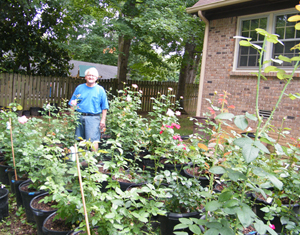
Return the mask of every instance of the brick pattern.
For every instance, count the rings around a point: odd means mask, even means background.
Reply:
[[[208,111],[209,104],[205,99],[212,99],[215,91],[219,93],[226,91],[232,94],[228,100],[229,105],[235,105],[235,108],[232,112],[237,115],[246,113],[255,113],[256,86],[257,82],[257,77],[249,73],[237,72],[232,73],[235,41],[233,37],[236,34],[237,20],[236,16],[224,19],[216,20],[211,21],[208,39],[208,46],[206,66],[205,77],[203,91],[203,101],[201,109],[202,113]],[[275,127],[280,127],[283,117],[287,117],[284,127],[292,128],[291,133],[288,138],[292,137],[296,138],[300,137],[300,103],[299,99],[292,101],[288,97],[284,97],[275,114],[272,123]],[[264,110],[271,111],[275,104],[285,83],[276,78],[276,73],[265,74],[268,80],[262,80],[260,86],[259,109]],[[299,74],[297,74],[291,84],[285,93],[300,93],[300,83]],[[254,123],[250,123],[250,127],[254,127]]]

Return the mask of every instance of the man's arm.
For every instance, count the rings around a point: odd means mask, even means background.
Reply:
[[[106,121],[107,109],[103,109],[105,110],[102,110],[102,115],[100,123],[100,129],[102,129],[106,127],[106,123],[105,125]]]

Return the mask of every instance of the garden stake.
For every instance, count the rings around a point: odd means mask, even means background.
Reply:
[[[12,125],[11,118],[9,118],[10,125],[10,129],[11,143],[12,151],[13,161],[15,176],[15,180],[18,180],[18,178],[16,170],[15,162],[14,151],[13,144],[12,129]]]
[[[90,235],[90,231],[88,219],[86,208],[84,195],[82,183],[80,167],[79,162],[79,158],[77,152],[77,146],[75,142],[75,153],[77,165],[78,174],[79,182],[82,198],[83,205],[85,218],[87,230],[88,235]]]

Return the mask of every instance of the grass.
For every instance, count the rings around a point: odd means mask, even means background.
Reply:
[[[190,120],[190,116],[188,115],[182,115],[180,116],[179,117],[179,122],[181,127],[177,132],[182,136],[186,136],[192,134],[193,134],[193,121]]]

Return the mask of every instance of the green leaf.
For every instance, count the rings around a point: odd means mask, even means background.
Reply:
[[[189,225],[193,224],[193,221],[189,219],[185,218],[180,218],[179,221],[183,224]]]
[[[269,151],[264,144],[263,144],[258,140],[259,141],[254,141],[254,145],[260,149],[262,151],[269,154],[270,152]]]
[[[250,217],[249,211],[250,212],[248,208],[244,206],[243,205],[240,209],[240,210],[237,211],[237,215],[239,220],[243,226],[243,227],[247,227],[252,224],[253,221],[252,220]],[[251,211],[253,214],[252,210]]]
[[[239,205],[239,201],[235,199],[232,199],[228,201],[224,204],[224,208],[230,207],[229,208],[233,207],[237,207]]]
[[[217,166],[210,168],[210,170],[209,171],[214,174],[224,174],[226,172],[224,168],[219,166]]]
[[[229,200],[232,196],[233,195],[231,191],[228,191],[221,193],[218,198],[219,203],[220,202],[224,202]]]
[[[174,230],[183,229],[187,228],[190,226],[187,224],[180,224],[182,223],[178,224],[175,226],[174,225]]]
[[[297,57],[293,57],[292,56],[291,61],[300,61],[300,57],[298,56]]]
[[[246,180],[246,176],[241,172],[230,169],[226,169],[228,177],[233,181],[237,182],[240,179]]]
[[[174,232],[176,231],[172,232],[176,235],[188,235],[188,233],[186,232]]]
[[[252,45],[249,41],[243,40],[242,39],[239,43],[240,46],[250,47]]]
[[[242,148],[243,146],[247,145],[251,145],[254,141],[252,139],[244,137],[240,137],[242,138],[235,139],[233,143],[238,146]]]
[[[257,121],[257,117],[253,114],[248,114],[250,113],[246,112],[245,116],[249,119],[253,121]]]
[[[223,119],[228,120],[234,118],[234,115],[231,113],[219,113],[221,114],[217,115],[215,119]]]
[[[237,127],[242,130],[245,130],[248,126],[248,121],[245,117],[244,115],[239,115],[235,117],[234,122]]]
[[[279,55],[278,59],[279,59],[285,62],[291,63],[291,59],[285,56]]]
[[[266,73],[273,72],[277,72],[278,70],[279,69],[275,66],[267,66],[264,71]]]
[[[271,182],[272,182],[274,186],[280,190],[282,190],[283,184],[277,177],[271,174],[270,174],[266,177],[268,177]]]
[[[249,163],[253,161],[257,158],[259,153],[259,149],[252,145],[248,144],[244,145],[243,148],[242,153],[244,158],[247,163]]]
[[[191,231],[195,234],[201,234],[201,230],[199,226],[195,224],[189,226],[190,231]]]
[[[216,201],[211,201],[209,202],[205,205],[206,212],[207,211],[214,211],[218,209],[222,206],[222,204]]]

